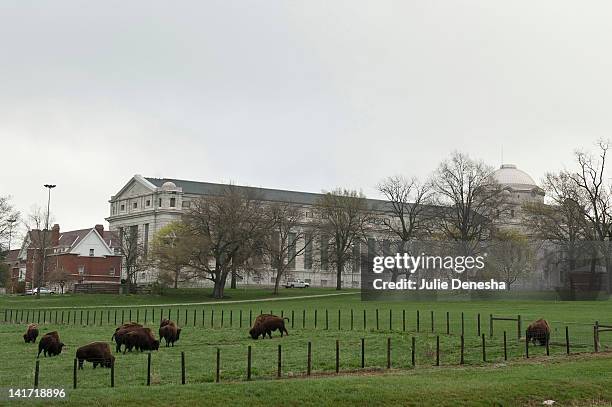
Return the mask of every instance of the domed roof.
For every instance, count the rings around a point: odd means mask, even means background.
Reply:
[[[163,191],[164,190],[172,190],[177,188],[175,183],[170,181],[166,181],[168,182],[164,182],[161,187]]]
[[[503,186],[508,185],[519,185],[529,187],[537,187],[537,185],[531,176],[525,172],[517,168],[516,165],[510,164],[503,164],[499,169],[494,172],[492,176],[497,182]]]

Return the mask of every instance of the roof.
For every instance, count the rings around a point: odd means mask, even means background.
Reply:
[[[18,257],[20,250],[21,249],[13,249],[15,250],[10,250],[5,253],[5,257],[3,261],[6,263],[18,262]]]
[[[537,185],[531,176],[525,172],[517,168],[517,166],[512,164],[503,164],[500,168],[493,173],[493,176],[497,182],[503,186],[512,186],[525,188],[529,189],[536,188]]]
[[[312,205],[324,195],[320,193],[303,192],[274,189],[245,186],[239,186],[234,186],[241,191],[261,194],[261,199],[266,201],[283,202],[307,205]],[[172,182],[186,194],[218,196],[223,194],[228,185],[214,183],[182,180],[165,178],[149,178],[144,178],[160,189],[165,183]],[[389,202],[377,199],[367,199],[368,206],[374,209],[383,209]]]
[[[64,232],[60,232],[58,247],[73,247],[85,237],[93,228],[84,229]],[[116,248],[120,247],[119,237],[113,232],[104,230],[102,237],[106,244],[111,248]]]

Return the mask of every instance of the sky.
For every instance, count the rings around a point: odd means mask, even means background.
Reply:
[[[610,137],[612,126],[612,29],[612,1],[531,1],[387,1],[317,1],[106,1],[102,2],[2,0],[0,8],[0,149],[4,168],[0,173],[0,195],[11,195],[14,206],[25,215],[35,206],[46,206],[47,192],[42,184],[54,183],[50,211],[63,230],[91,227],[109,215],[108,201],[134,174],[315,192],[341,187],[360,189],[369,197],[377,197],[375,185],[385,177],[397,174],[425,178],[456,149],[498,167],[502,161],[515,164],[539,181],[546,172],[573,167],[573,153],[576,148],[591,149],[597,139]]]

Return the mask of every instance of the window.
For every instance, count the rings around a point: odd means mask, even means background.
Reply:
[[[133,209],[137,209],[138,205],[137,202],[134,202],[133,205]]]
[[[513,219],[515,216],[515,212],[513,208],[510,212],[510,215]]]
[[[185,208],[190,208],[190,201],[183,201],[182,203],[182,207]]]
[[[296,234],[294,233],[289,233],[288,236],[288,245],[289,243],[288,252],[288,269],[290,270],[294,270],[296,264],[295,260],[296,254]]]
[[[79,275],[83,275],[85,271],[85,267],[83,265],[79,265],[81,266],[78,266],[78,273]]]
[[[148,224],[144,224],[144,255],[146,256],[148,252],[148,248],[149,232],[149,224],[147,223]]]
[[[159,198],[158,201],[158,207],[162,207],[162,198]]]
[[[151,204],[151,200],[146,200],[145,206],[148,207],[150,207]]]
[[[323,270],[327,270],[328,268],[329,257],[328,256],[328,244],[329,244],[327,236],[323,236],[321,240],[320,256],[321,264],[321,269]]]
[[[96,249],[91,248],[93,249],[89,249],[89,256],[94,256],[95,250]]]
[[[109,275],[111,276],[115,276],[115,268],[113,267],[112,266],[109,270]]]
[[[313,259],[312,238],[312,234],[308,233],[304,235],[304,239],[306,243],[304,251],[304,269],[308,269],[306,270],[312,269]]]
[[[168,206],[172,207],[175,207],[176,205],[176,198],[170,198],[170,205]]]
[[[120,211],[124,211],[125,209],[125,204],[121,204],[120,207]]]

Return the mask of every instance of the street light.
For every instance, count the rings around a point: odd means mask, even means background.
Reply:
[[[13,218],[9,218],[7,221],[9,224],[9,232],[8,249],[10,252],[11,248],[12,232],[12,231],[14,223],[16,223],[18,219],[15,217],[11,217]]]
[[[44,184],[44,187],[48,189],[48,201],[46,217],[45,229],[43,233],[42,242],[43,255],[42,262],[42,267],[41,274],[37,280],[38,286],[37,293],[37,297],[40,297],[40,293],[41,279],[43,281],[46,264],[46,236],[49,231],[49,225],[50,203],[50,198],[51,190],[57,186],[53,184]]]

